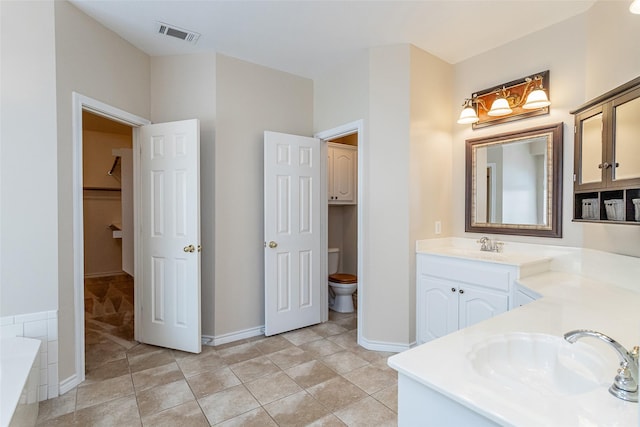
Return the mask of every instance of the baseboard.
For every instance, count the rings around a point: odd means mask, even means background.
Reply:
[[[79,382],[78,378],[75,374],[71,376],[64,380],[59,383],[59,395],[62,395],[79,385],[80,382]]]
[[[365,348],[369,350],[378,351],[398,353],[408,350],[413,347],[417,344],[414,342],[406,344],[402,343],[394,343],[378,341],[368,340],[362,336],[358,344]]]
[[[264,326],[259,326],[257,327],[248,329],[215,336],[205,335],[202,336],[202,342],[204,345],[215,346],[223,344],[229,343],[262,335],[264,334]]]

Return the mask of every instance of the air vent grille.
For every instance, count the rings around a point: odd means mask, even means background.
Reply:
[[[194,44],[199,40],[200,34],[196,32],[180,28],[179,27],[160,22],[157,22],[156,25],[157,33],[168,36],[176,38]]]

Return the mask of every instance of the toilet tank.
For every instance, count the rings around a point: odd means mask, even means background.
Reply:
[[[330,275],[338,272],[339,262],[339,258],[340,252],[339,248],[329,248],[328,251],[328,274]]]

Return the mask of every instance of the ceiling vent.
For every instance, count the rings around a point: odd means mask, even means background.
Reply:
[[[199,40],[200,34],[196,32],[180,28],[175,26],[160,22],[156,22],[156,27],[157,33],[164,35],[173,37],[194,44]]]

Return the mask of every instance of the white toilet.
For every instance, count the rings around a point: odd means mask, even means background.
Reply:
[[[328,248],[328,281],[330,298],[329,301],[329,308],[337,312],[346,313],[350,313],[354,311],[352,295],[357,289],[357,276],[351,274],[337,273],[339,265],[340,251],[338,248]]]

